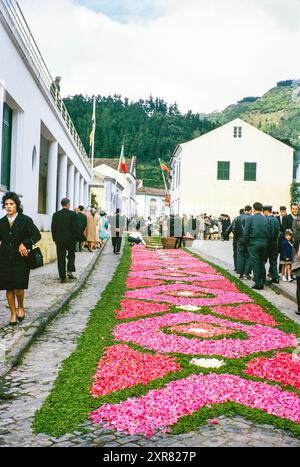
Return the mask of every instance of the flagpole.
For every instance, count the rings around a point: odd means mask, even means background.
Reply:
[[[114,190],[112,201],[111,204],[113,208],[114,200],[116,199],[117,191],[117,186],[118,180],[116,179]],[[124,153],[124,143],[122,146],[119,162],[118,169],[118,173],[120,172],[121,164],[122,157]],[[117,210],[117,205],[116,208]],[[125,137],[124,138],[125,140]]]
[[[162,174],[165,186],[167,196],[169,193],[166,180],[164,172],[162,168],[162,165],[161,160],[159,157],[159,161]]]
[[[93,108],[93,115],[94,119],[93,126],[93,133],[92,150],[92,169],[94,169],[94,165],[95,151],[95,139],[96,121],[96,97],[94,97]]]

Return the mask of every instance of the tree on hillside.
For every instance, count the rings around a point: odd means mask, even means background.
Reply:
[[[193,139],[195,134],[199,136],[217,127],[219,123],[213,123],[196,113],[189,112],[185,114],[180,113],[176,102],[169,105],[162,99],[151,96],[146,100],[140,100],[135,102],[116,94],[108,97],[96,96],[96,104],[97,122],[95,142],[95,157],[118,158],[125,134],[126,135],[125,148],[127,156],[136,156],[143,167],[137,176],[145,178],[145,184],[163,186],[159,170],[152,170],[158,166],[158,158],[168,162],[177,144]],[[72,119],[85,147],[86,151],[89,152],[89,140],[93,107],[93,96],[76,95],[65,99],[65,103]]]

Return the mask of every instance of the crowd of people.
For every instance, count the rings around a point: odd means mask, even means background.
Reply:
[[[288,215],[286,206],[281,206],[279,212],[274,212],[272,206],[264,206],[258,202],[252,206],[248,206],[240,210],[240,214],[233,221],[227,229],[226,234],[228,235],[233,234],[233,258],[235,270],[241,279],[251,279],[253,274],[254,285],[252,289],[263,290],[264,286],[268,284],[267,277],[268,275],[270,279],[269,283],[279,284],[280,280],[287,282],[297,281],[297,292],[298,310],[296,314],[300,315],[300,263],[300,254],[299,250],[300,242],[300,214],[299,207],[296,203],[291,205],[291,211]],[[269,262],[269,271],[267,276],[266,266]]]
[[[51,228],[53,240],[56,244],[58,269],[60,279],[63,284],[67,279],[74,280],[76,251],[81,252],[85,250],[92,252],[101,247],[106,240],[111,236],[114,255],[120,255],[122,240],[126,233],[132,245],[141,243],[145,244],[144,236],[176,237],[176,247],[181,248],[183,239],[216,240],[228,241],[233,235],[233,258],[235,270],[241,279],[253,279],[255,290],[262,290],[267,283],[266,265],[269,261],[269,276],[272,283],[297,281],[298,315],[300,313],[300,213],[298,204],[292,204],[290,215],[283,205],[278,213],[273,211],[272,206],[264,206],[259,202],[241,209],[239,215],[231,222],[230,217],[224,213],[218,218],[205,214],[197,216],[175,215],[161,217],[154,222],[151,218],[135,217],[128,219],[118,208],[113,216],[109,216],[103,211],[92,208],[88,210],[82,205],[72,211],[70,200],[66,198],[61,201],[62,209],[53,215]],[[20,198],[15,193],[9,192],[2,198],[2,207],[7,213],[0,221],[0,290],[5,290],[11,314],[10,326],[15,326],[25,319],[24,303],[25,291],[28,287],[31,266],[28,261],[35,244],[41,239],[41,234],[31,218],[23,214]]]

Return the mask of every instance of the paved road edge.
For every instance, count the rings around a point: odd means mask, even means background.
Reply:
[[[17,364],[24,354],[34,342],[37,337],[43,332],[46,327],[70,302],[85,285],[88,279],[92,273],[103,252],[107,245],[105,242],[105,245],[99,250],[83,272],[74,286],[70,291],[65,294],[63,298],[50,308],[43,311],[38,318],[34,320],[24,334],[20,338],[17,343],[12,344],[11,348],[6,349],[6,355],[5,362],[0,370],[0,378],[5,377],[8,372]]]

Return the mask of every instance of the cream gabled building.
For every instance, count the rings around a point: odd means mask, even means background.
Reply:
[[[235,217],[241,208],[248,204],[252,204],[257,201],[267,204],[271,204],[277,211],[281,205],[289,206],[290,200],[290,187],[293,180],[293,168],[294,150],[288,146],[240,119],[236,119],[192,141],[177,146],[172,158],[171,212],[175,214],[198,215],[204,213],[218,216],[222,213]]]

